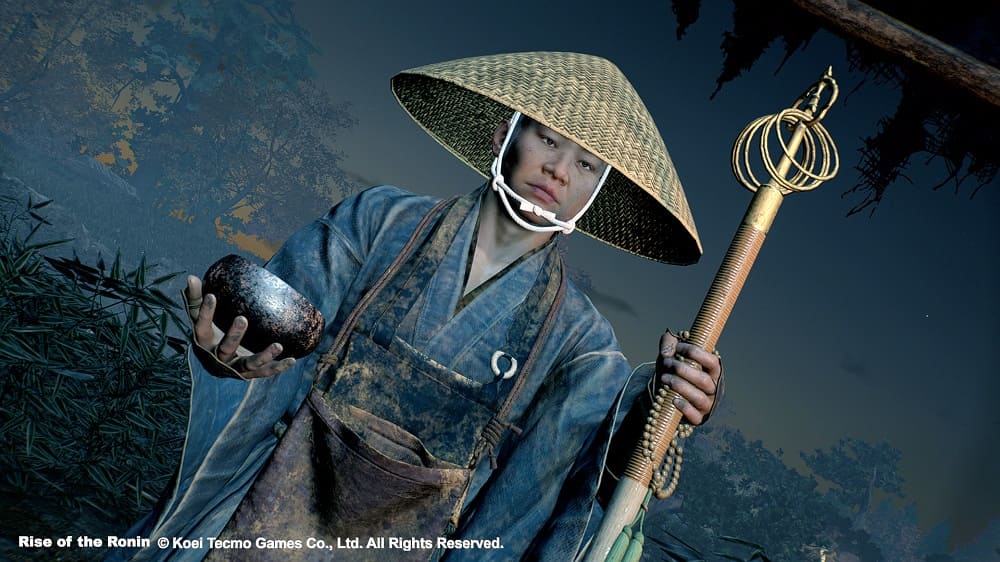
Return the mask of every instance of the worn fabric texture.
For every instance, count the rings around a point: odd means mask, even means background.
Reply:
[[[328,324],[317,351],[277,377],[247,381],[214,377],[191,354],[192,392],[188,433],[175,483],[155,510],[129,532],[151,537],[153,546],[137,552],[115,551],[108,559],[163,560],[201,560],[210,548],[207,538],[219,536],[270,455],[287,420],[295,413],[311,388],[320,353],[330,347],[346,314],[388,267],[435,200],[382,185],[343,200],[326,215],[293,235],[266,266],[320,308]],[[522,432],[505,434],[497,448],[496,469],[482,461],[472,479],[454,539],[500,539],[502,550],[454,549],[437,553],[445,560],[572,560],[582,546],[596,508],[594,498],[620,395],[632,370],[619,348],[611,326],[579,289],[570,282],[548,338],[541,342],[537,364],[518,397],[510,417]],[[533,287],[555,246],[553,242],[502,273],[460,307],[467,261],[477,228],[478,202],[459,229],[437,268],[394,328],[393,341],[449,371],[460,373],[478,385],[498,385],[489,364],[494,352],[512,349],[509,333],[519,307]],[[626,405],[644,387],[651,370],[646,369],[633,378],[622,401]],[[159,537],[201,540],[179,550],[156,548]],[[290,528],[282,539],[298,538]]]
[[[289,428],[222,533],[221,539],[251,539],[262,536],[280,536],[292,530],[299,536],[321,539],[328,545],[338,545],[346,537],[359,537],[367,544],[397,537],[442,537],[459,505],[474,469],[485,455],[491,457],[506,424],[509,407],[517,397],[520,384],[510,384],[501,392],[498,378],[486,386],[447,368],[407,345],[394,334],[440,266],[456,235],[480,197],[475,192],[450,204],[443,216],[435,207],[424,220],[435,225],[431,237],[418,229],[406,246],[422,241],[416,253],[403,252],[350,316],[359,321],[345,324],[336,342],[322,359],[331,366],[291,421]],[[546,252],[547,260],[526,299],[520,304],[507,335],[509,356],[520,359],[522,367],[511,380],[523,382],[530,378],[543,326],[549,326],[558,312],[563,278],[559,253]],[[385,555],[380,548],[339,548],[336,559],[357,562],[379,562]],[[287,561],[321,561],[329,558],[329,551],[307,547],[283,553]],[[437,555],[432,544],[392,553],[396,560],[426,561]],[[273,552],[259,549],[239,551],[243,560],[271,560]],[[208,560],[226,560],[231,553],[220,547],[209,551]]]

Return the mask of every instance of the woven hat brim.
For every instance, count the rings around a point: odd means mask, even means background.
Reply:
[[[557,131],[600,156],[600,152],[537,112],[496,100],[486,91],[476,91],[475,87],[424,74],[415,69],[398,74],[391,81],[392,91],[401,105],[418,124],[439,143],[468,165],[487,177],[493,156],[491,142],[496,124],[509,119],[513,108]],[[590,210],[577,222],[577,229],[588,235],[622,250],[660,262],[684,265],[697,262],[701,255],[701,247],[678,183],[674,188],[680,195],[680,205],[675,201],[673,212],[615,166]]]

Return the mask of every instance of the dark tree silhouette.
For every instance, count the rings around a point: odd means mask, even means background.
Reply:
[[[851,22],[845,24],[828,15],[824,19],[802,9],[807,0],[778,0],[766,3],[734,0],[733,28],[725,33],[722,42],[723,60],[714,95],[726,84],[751,68],[776,40],[782,39],[786,60],[806,45],[817,30],[824,28],[844,38],[850,68],[862,72],[866,81],[898,88],[901,97],[896,112],[881,119],[872,134],[865,138],[857,168],[861,180],[844,195],[855,194],[863,199],[849,211],[850,215],[867,209],[872,213],[889,188],[901,179],[913,183],[906,173],[914,159],[925,154],[928,161],[941,159],[947,175],[930,183],[934,190],[950,185],[957,193],[968,180],[975,184],[969,191],[970,197],[995,180],[1000,169],[1000,108],[989,93],[983,96],[983,88],[974,88],[943,70],[916,63],[902,51],[885,51],[884,43],[870,37],[874,32]],[[926,38],[930,43],[944,42],[946,51],[954,53],[956,63],[972,59],[992,81],[1000,81],[1000,37],[994,31],[1000,27],[1000,5],[967,0],[949,2],[947,8],[897,0],[871,0],[870,6],[936,39]],[[677,17],[679,39],[697,19],[701,0],[673,0],[673,10]],[[853,1],[823,3],[849,6],[867,10],[869,6]]]
[[[781,458],[764,447],[761,441],[748,441],[739,430],[718,426],[702,428],[685,447],[684,470],[676,496],[668,502],[654,503],[644,533],[661,543],[675,545],[678,537],[697,548],[706,561],[729,560],[723,553],[734,553],[733,545],[726,543],[726,537],[736,537],[765,547],[768,558],[777,561],[815,560],[803,550],[811,545],[855,554],[865,561],[881,559],[880,547],[872,537],[819,490],[817,479],[788,467]],[[831,450],[821,452],[833,458],[827,465],[833,474],[852,470],[852,460]],[[698,557],[674,558],[693,561]]]
[[[847,437],[828,450],[817,450],[812,453],[801,453],[801,457],[814,473],[833,485],[827,494],[833,503],[851,515],[862,514],[872,508],[873,494],[876,490],[892,495],[902,497],[903,478],[898,474],[898,463],[901,456],[899,452],[886,443],[872,444]]]

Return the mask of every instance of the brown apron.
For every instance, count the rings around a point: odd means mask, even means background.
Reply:
[[[507,355],[523,365],[509,381],[498,376],[486,385],[446,368],[396,336],[395,331],[431,279],[476,200],[472,194],[455,202],[441,203],[429,213],[389,269],[345,318],[337,318],[342,328],[330,350],[320,360],[316,383],[219,539],[254,539],[265,537],[302,541],[302,547],[286,550],[247,549],[210,551],[207,559],[216,560],[427,560],[434,552],[423,548],[387,550],[389,538],[426,539],[431,543],[455,526],[474,470],[485,454],[495,466],[495,450],[505,429],[516,429],[507,418],[546,338],[565,288],[559,252],[549,251],[538,279],[516,313],[507,337]],[[446,209],[429,239],[420,243],[444,204]],[[307,547],[306,540],[320,541],[330,549]]]

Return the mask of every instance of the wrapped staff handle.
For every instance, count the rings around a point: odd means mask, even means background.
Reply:
[[[830,67],[825,74],[790,107],[777,114],[762,117],[749,124],[735,141],[732,158],[733,171],[738,180],[755,194],[740,224],[692,326],[688,341],[709,351],[713,351],[785,195],[794,192],[811,190],[835,176],[839,167],[838,155],[832,138],[820,122],[836,99],[838,90]],[[610,501],[601,525],[587,550],[586,562],[610,561],[609,553],[624,528],[632,523],[647,498],[655,469],[660,466],[681,422],[682,414],[673,403],[679,394],[655,380],[656,390],[643,437],[633,451]],[[759,136],[760,156],[771,179],[766,183],[759,183],[751,167],[752,140]],[[824,105],[820,106],[821,96],[828,88],[830,96]],[[780,152],[780,160],[775,165],[771,151]],[[787,142],[782,134],[782,128],[792,130]],[[772,134],[777,140],[777,148],[772,143]]]

